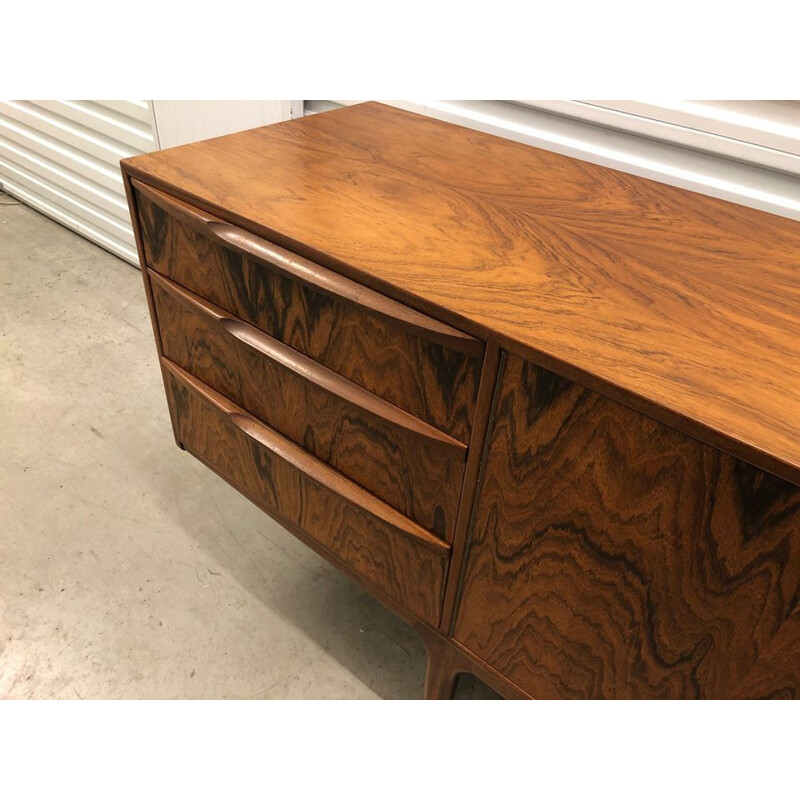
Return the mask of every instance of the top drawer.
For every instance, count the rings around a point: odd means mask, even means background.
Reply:
[[[369,390],[466,443],[470,436],[483,354],[483,343],[453,328],[424,315],[160,191],[134,180],[133,184],[147,265]]]

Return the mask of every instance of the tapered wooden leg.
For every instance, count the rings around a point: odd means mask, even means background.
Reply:
[[[424,699],[454,699],[459,676],[463,674],[472,674],[492,688],[502,696],[511,699],[533,699],[487,665],[472,657],[455,643],[445,638],[439,632],[419,623],[415,627],[422,639],[427,651],[427,670],[424,695]]]
[[[450,700],[454,698],[459,675],[464,671],[457,665],[458,660],[452,651],[437,636],[423,634],[423,640],[425,644],[427,653],[427,669],[425,685],[424,698],[432,700]]]
[[[455,695],[459,673],[452,671],[448,665],[438,661],[429,654],[425,686],[424,700],[452,700]]]

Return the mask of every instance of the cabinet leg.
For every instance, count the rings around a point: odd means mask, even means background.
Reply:
[[[450,700],[454,697],[459,675],[462,671],[458,667],[451,651],[439,639],[428,636],[423,636],[427,653],[427,669],[425,685],[424,700]]]
[[[429,700],[452,700],[454,697],[459,673],[452,672],[447,665],[443,665],[432,659],[429,653],[426,678],[424,699]]]

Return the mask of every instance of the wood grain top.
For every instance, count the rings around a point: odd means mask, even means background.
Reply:
[[[374,103],[368,103],[123,161],[125,171],[242,227],[480,337],[488,338],[553,370],[788,479],[800,483],[800,223]]]

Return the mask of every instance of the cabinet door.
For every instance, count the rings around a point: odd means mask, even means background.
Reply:
[[[800,489],[510,354],[503,360],[454,627],[454,638],[535,698],[717,697],[796,696],[800,690]]]

